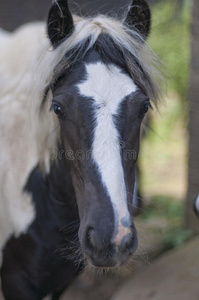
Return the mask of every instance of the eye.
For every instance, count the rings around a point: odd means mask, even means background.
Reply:
[[[144,117],[144,116],[148,111],[149,107],[151,107],[151,105],[149,101],[145,101],[142,105],[139,113],[139,117]]]
[[[62,117],[64,116],[64,112],[60,105],[53,103],[50,109],[51,110],[53,110],[56,115],[61,118]]]

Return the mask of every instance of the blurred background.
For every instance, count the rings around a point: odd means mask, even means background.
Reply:
[[[158,300],[169,299],[183,299],[189,300],[198,299],[199,287],[190,286],[199,280],[199,257],[194,251],[198,250],[199,245],[198,238],[193,236],[199,232],[199,222],[193,211],[193,202],[199,191],[199,58],[199,0],[150,0],[152,15],[152,23],[151,32],[148,42],[151,47],[158,55],[162,61],[167,87],[164,87],[163,104],[160,104],[159,111],[154,110],[151,114],[150,123],[146,127],[146,134],[142,140],[139,158],[139,164],[141,172],[140,179],[140,188],[143,206],[140,216],[136,220],[140,245],[135,261],[130,268],[120,271],[120,276],[113,274],[103,274],[99,277],[93,271],[88,271],[78,279],[63,298],[73,300],[80,299],[93,300],[104,299],[134,299],[133,292],[131,287],[136,280],[136,274],[147,267],[152,260],[163,255],[170,249],[174,249],[175,258],[172,263],[177,263],[178,258],[188,260],[193,259],[184,265],[186,269],[196,263],[198,267],[194,274],[190,273],[186,281],[190,279],[188,294],[183,291],[184,298],[181,291],[173,292],[172,297],[164,298],[162,294],[153,294],[149,288],[146,293],[136,299],[154,299]],[[0,0],[0,27],[12,31],[25,22],[36,20],[44,20],[51,3],[51,0]],[[131,1],[103,0],[88,1],[76,0],[70,2],[71,7],[83,15],[99,11],[104,12],[111,11],[114,15],[117,11],[121,15],[127,8]],[[131,291],[129,298],[121,288],[132,279],[132,284],[126,286]],[[162,269],[169,265],[169,260],[164,263],[159,276],[163,276]],[[178,272],[179,264],[173,272]],[[155,275],[148,275],[148,280]],[[186,251],[181,254],[177,251]],[[117,289],[122,290],[116,294]],[[139,283],[144,279],[140,278]]]

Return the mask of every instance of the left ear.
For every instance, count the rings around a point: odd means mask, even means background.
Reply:
[[[144,39],[146,39],[149,33],[150,29],[150,21],[151,19],[149,6],[145,0],[133,0],[131,6],[129,10],[126,18],[124,22],[127,26],[133,29],[134,27]]]
[[[48,15],[47,26],[48,31],[48,35],[52,45],[55,47],[65,38],[69,36],[72,32],[74,27],[72,15],[69,9],[67,0],[54,0],[51,8]]]

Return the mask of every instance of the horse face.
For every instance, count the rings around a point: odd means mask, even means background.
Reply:
[[[91,262],[97,266],[113,266],[122,264],[127,261],[137,247],[137,240],[136,231],[132,221],[132,204],[135,176],[135,164],[137,159],[139,147],[139,135],[141,122],[148,108],[149,100],[134,83],[128,74],[121,68],[112,64],[105,65],[100,59],[99,55],[94,50],[85,62],[73,68],[73,72],[65,75],[54,88],[54,94],[52,108],[58,116],[60,122],[62,142],[66,158],[69,162],[79,210],[80,222],[79,237],[82,249]]]
[[[132,219],[132,202],[135,178],[135,165],[138,153],[140,124],[149,105],[149,100],[135,84],[129,75],[122,58],[120,64],[115,61],[113,44],[110,54],[110,61],[107,61],[106,52],[102,59],[101,54],[95,47],[77,64],[78,58],[74,60],[75,64],[57,81],[53,89],[53,96],[52,108],[59,118],[61,131],[61,138],[66,157],[70,164],[71,173],[78,206],[80,219],[79,238],[83,252],[93,265],[103,267],[116,266],[125,263],[137,248],[137,235]],[[66,0],[60,0],[55,2],[50,11],[48,19],[48,34],[52,44],[55,49],[65,40],[71,36],[76,30],[73,23],[73,18],[69,10]],[[150,26],[150,13],[147,3],[143,0],[134,0],[125,20],[125,25],[140,33],[144,40],[148,34]],[[98,21],[95,25],[100,27]]]

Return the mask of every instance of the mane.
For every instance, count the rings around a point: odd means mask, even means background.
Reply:
[[[160,93],[159,85],[157,79],[159,78],[158,61],[156,57],[138,32],[127,27],[122,22],[107,16],[99,15],[93,18],[85,18],[74,16],[74,23],[75,27],[73,33],[59,45],[56,49],[52,49],[50,41],[46,41],[45,45],[39,52],[34,63],[33,72],[32,76],[33,80],[32,86],[34,87],[32,103],[34,111],[33,118],[34,128],[38,150],[39,160],[41,166],[47,173],[50,169],[50,156],[55,154],[55,150],[60,140],[60,135],[59,124],[53,114],[49,113],[49,109],[52,101],[52,93],[51,88],[64,70],[65,71],[76,63],[82,60],[90,50],[97,46],[105,59],[107,54],[111,56],[112,51],[107,52],[108,47],[112,47],[112,50],[117,49],[130,75],[138,86],[142,88],[146,95],[157,105],[159,99]],[[103,35],[105,38],[101,38]]]

